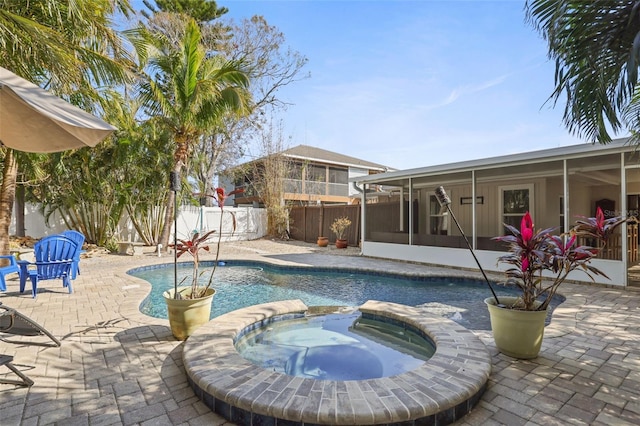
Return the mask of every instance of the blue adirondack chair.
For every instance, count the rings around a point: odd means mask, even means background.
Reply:
[[[73,241],[66,237],[59,235],[53,235],[44,238],[37,242],[34,247],[35,262],[23,261],[21,260],[17,261],[21,269],[20,274],[20,292],[23,293],[27,278],[30,278],[32,283],[32,296],[35,298],[37,294],[37,285],[40,280],[62,279],[63,283],[63,287],[67,287],[70,293],[72,293],[71,277],[72,267],[77,246]]]
[[[60,234],[72,240],[77,245],[77,249],[74,255],[74,261],[72,267],[71,279],[76,279],[77,275],[80,274],[79,261],[80,263],[80,254],[85,251],[81,249],[83,245],[85,240],[85,236],[81,232],[74,230],[68,230]]]
[[[0,259],[4,259],[8,260],[9,264],[4,266],[0,267],[0,291],[6,291],[6,282],[5,275],[12,273],[19,273],[20,269],[18,265],[14,256],[12,255],[0,255]]]

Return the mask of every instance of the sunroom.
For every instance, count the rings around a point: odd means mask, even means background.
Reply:
[[[640,204],[640,152],[624,138],[605,145],[585,144],[483,159],[359,177],[351,180],[362,190],[362,255],[473,269],[478,267],[467,246],[466,237],[483,269],[490,271],[502,270],[496,261],[505,248],[492,238],[505,233],[504,222],[518,226],[524,213],[530,210],[537,229],[553,227],[560,233],[572,226],[577,218],[594,216],[597,206],[601,207],[606,217],[625,215],[631,218],[627,225],[619,226],[592,263],[610,278],[597,277],[596,282],[609,285],[624,286],[640,283],[640,267],[638,225],[636,221]],[[436,197],[435,188],[443,186],[452,201],[450,207],[465,235],[462,235],[446,208],[442,208]],[[569,277],[577,281],[590,281],[584,273],[576,271]],[[638,277],[633,278],[636,267]]]

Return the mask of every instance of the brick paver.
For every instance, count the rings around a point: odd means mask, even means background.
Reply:
[[[81,260],[81,274],[74,283],[74,294],[68,294],[59,281],[43,281],[36,300],[27,293],[20,295],[16,278],[8,279],[8,291],[0,296],[0,300],[43,325],[63,342],[60,348],[40,347],[0,342],[0,352],[15,356],[14,364],[36,382],[30,389],[0,384],[0,425],[232,425],[209,410],[188,386],[182,363],[182,344],[172,337],[167,321],[148,317],[139,312],[138,305],[147,294],[148,284],[125,274],[128,269],[147,264],[172,262],[172,256],[157,257],[149,252],[141,256],[102,255]],[[456,425],[551,425],[578,424],[611,425],[640,424],[640,292],[589,285],[565,284],[560,290],[568,299],[557,311],[547,329],[540,356],[533,360],[516,360],[498,353],[489,331],[474,331],[486,345],[493,358],[493,369],[487,391],[476,408]],[[299,243],[262,240],[223,244],[223,257],[262,260],[295,265],[333,265],[421,274],[443,271],[429,266],[364,258],[353,247],[343,251]],[[469,274],[453,269],[452,274]]]

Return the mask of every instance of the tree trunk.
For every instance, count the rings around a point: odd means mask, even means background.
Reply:
[[[162,251],[167,252],[169,245],[169,240],[173,223],[174,206],[174,202],[176,194],[172,191],[169,191],[167,195],[166,202],[166,207],[165,211],[163,228],[162,229],[159,240],[159,244],[162,244]],[[173,241],[170,242],[173,244]]]
[[[178,213],[174,211],[175,198],[178,192],[170,189],[167,194],[166,203],[166,207],[163,227],[160,235],[159,242],[162,246],[162,250],[166,252],[168,250],[169,244],[173,244],[173,241],[169,241],[174,219],[174,215]],[[182,167],[181,163],[177,163],[174,167],[173,172],[180,174]],[[171,180],[168,185],[171,187]],[[177,230],[173,231],[177,233]]]
[[[18,168],[17,162],[15,158],[13,150],[7,148],[5,151],[2,181],[0,188],[0,254],[4,255],[9,254],[10,247],[9,244],[9,228],[11,223],[15,193]]]
[[[16,216],[16,237],[25,237],[26,228],[25,227],[25,186],[21,184],[16,186],[15,212]]]

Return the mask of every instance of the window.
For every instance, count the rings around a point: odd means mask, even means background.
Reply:
[[[502,213],[501,218],[501,223],[506,223],[519,229],[521,220],[524,215],[527,211],[531,211],[534,205],[533,200],[533,184],[529,185],[507,186],[499,188],[501,192],[501,209]]]
[[[291,163],[288,167],[287,174],[288,172],[288,177],[289,179],[300,180],[302,179],[302,165],[298,163]]]
[[[449,225],[448,214],[446,207],[441,207],[435,195],[430,195],[429,202],[429,233],[432,235],[448,235],[448,229]]]
[[[329,183],[348,184],[348,169],[345,168],[329,167]]]
[[[326,182],[326,167],[324,166],[312,165],[308,165],[307,168],[306,180],[312,182]]]

